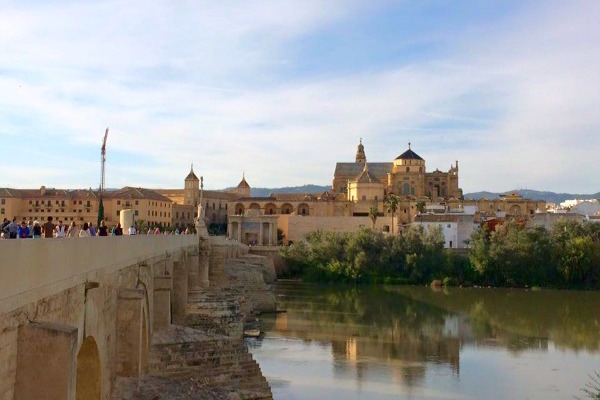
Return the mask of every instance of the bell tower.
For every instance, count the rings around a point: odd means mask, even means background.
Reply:
[[[187,205],[191,205],[194,207],[198,207],[199,185],[199,179],[195,174],[193,170],[193,163],[192,163],[190,172],[185,179],[184,194],[184,203]]]
[[[365,164],[366,162],[366,157],[364,149],[364,145],[362,143],[362,138],[360,138],[360,141],[358,146],[357,149],[355,161],[357,163]]]

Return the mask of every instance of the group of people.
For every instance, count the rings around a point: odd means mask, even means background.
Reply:
[[[24,219],[19,225],[15,217],[11,222],[5,217],[0,230],[0,239],[7,239],[42,238],[61,238],[84,237],[109,236],[122,236],[124,231],[120,223],[110,228],[102,220],[97,228],[91,223],[86,222],[79,228],[74,221],[69,225],[64,225],[62,220],[58,220],[58,224],[53,224],[53,217],[48,217],[47,222],[40,224],[38,220],[26,222]],[[144,230],[147,235],[159,235],[163,233],[159,227],[151,228]],[[127,235],[135,235],[139,233],[133,225],[127,229]],[[188,228],[181,232],[178,227],[172,234],[191,234]],[[163,234],[167,234],[166,230]]]
[[[48,217],[48,221],[41,225],[38,220],[26,222],[24,219],[19,225],[16,218],[10,221],[4,217],[1,229],[0,237],[7,239],[44,238],[68,238],[77,237],[114,236],[119,236],[123,235],[123,230],[120,223],[110,229],[106,226],[103,220],[97,228],[91,223],[86,222],[79,228],[74,221],[69,225],[64,225],[62,220],[58,220],[58,224],[53,224],[53,217]],[[136,234],[134,226],[129,228],[129,234]]]

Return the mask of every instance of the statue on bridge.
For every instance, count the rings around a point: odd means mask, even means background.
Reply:
[[[200,200],[197,209],[197,216],[195,219],[195,226],[197,234],[199,235],[201,239],[208,239],[208,233],[205,221],[205,212],[204,208],[202,204],[203,200],[203,175],[200,178],[201,183],[200,188]]]

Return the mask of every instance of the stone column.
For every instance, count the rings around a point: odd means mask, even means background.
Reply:
[[[227,232],[227,237],[231,239],[233,238],[232,225],[232,223],[230,222],[228,223]]]
[[[273,222],[269,223],[269,245],[273,245]]]
[[[188,286],[189,290],[195,290],[199,289],[199,253],[195,251],[188,254],[187,262],[186,263],[186,267],[188,275]]]
[[[209,268],[210,250],[207,245],[201,246],[198,263],[198,280],[199,286],[203,288],[207,288],[210,286],[209,279]]]
[[[237,240],[240,242],[242,242],[242,237],[241,239],[242,233],[242,229],[241,222],[242,221],[238,222],[237,236]]]
[[[142,318],[144,318],[142,302],[144,298],[144,291],[139,289],[120,289],[118,294],[117,309],[117,321],[116,328],[117,332],[116,343],[117,350],[116,367],[116,372],[118,376],[139,378],[142,373],[142,368],[141,364],[142,356]]]
[[[258,245],[261,246],[263,245],[263,222],[261,222],[263,221],[259,222],[259,238]]]
[[[18,327],[16,366],[16,378],[14,390],[14,399],[22,399],[74,400],[76,392],[76,370],[78,331],[75,327],[44,322],[32,322]]]
[[[184,325],[185,314],[188,298],[188,275],[185,267],[185,263],[181,261],[174,261],[173,266],[173,323],[180,325]]]

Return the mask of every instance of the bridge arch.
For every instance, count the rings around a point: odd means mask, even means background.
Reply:
[[[101,389],[102,384],[101,375],[101,364],[99,350],[95,339],[91,336],[87,336],[84,340],[77,356],[76,394],[76,400],[101,400],[102,396]]]

